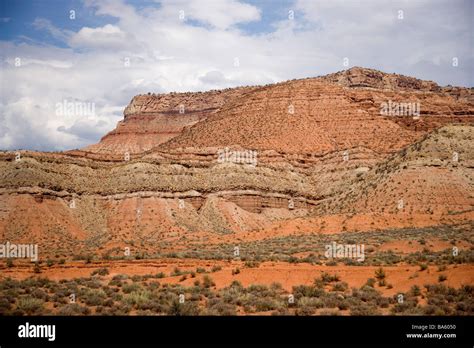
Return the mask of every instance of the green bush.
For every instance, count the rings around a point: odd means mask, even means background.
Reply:
[[[82,315],[86,315],[90,314],[90,309],[86,307],[80,305],[76,303],[72,304],[68,304],[64,306],[59,309],[58,314],[60,316],[69,316]]]
[[[215,286],[215,284],[211,277],[210,277],[207,275],[206,274],[203,278],[203,285],[205,288],[209,288]]]
[[[86,289],[84,295],[81,296],[81,298],[87,305],[91,306],[95,306],[102,305],[107,296],[106,296],[105,292],[101,289],[98,290],[94,289]]]
[[[128,294],[135,291],[139,291],[141,288],[142,287],[138,284],[134,283],[130,284],[124,284],[122,288],[122,291],[126,294]]]
[[[168,315],[179,316],[191,316],[198,315],[199,313],[199,308],[198,308],[196,303],[188,301],[184,303],[179,303],[179,301],[178,300],[174,300],[171,304],[169,308],[167,313]]]
[[[375,271],[375,278],[379,281],[384,280],[386,277],[385,271],[381,267],[379,268]]]
[[[43,309],[44,302],[43,300],[29,296],[24,296],[26,297],[21,297],[18,301],[18,309],[19,309],[29,315],[37,315],[42,313],[44,308]]]
[[[106,268],[101,268],[94,270],[91,274],[91,276],[97,275],[101,276],[105,276],[109,274],[109,270]]]
[[[207,306],[207,308],[205,314],[208,315],[230,316],[233,316],[237,314],[236,310],[236,306],[232,304],[224,302],[221,300],[216,298],[208,301]]]
[[[148,309],[147,305],[150,299],[150,292],[145,290],[142,290],[138,291],[134,291],[128,294],[127,294],[123,297],[123,301],[127,304],[134,306],[140,309]]]

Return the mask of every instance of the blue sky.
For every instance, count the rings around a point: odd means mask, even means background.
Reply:
[[[191,91],[270,83],[289,79],[323,75],[356,66],[361,66],[433,80],[442,85],[474,86],[473,19],[473,2],[468,0],[393,0],[347,0],[164,0],[160,1],[92,0],[35,0],[1,0],[0,8],[0,149],[62,150],[81,147],[95,142],[122,119],[123,108],[135,94],[150,92]],[[71,113],[58,112],[58,106],[67,102],[95,106],[92,115],[78,110]],[[75,19],[70,19],[70,10],[75,10]],[[290,19],[289,10],[295,14]]]

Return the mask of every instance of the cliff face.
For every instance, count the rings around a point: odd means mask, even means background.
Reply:
[[[117,127],[102,138],[98,144],[88,146],[84,150],[88,152],[106,154],[117,154],[122,155],[127,152],[133,154],[147,151],[179,135],[186,127],[190,127],[199,122],[213,115],[228,101],[254,88],[233,88],[235,89],[220,90],[201,93],[180,93],[140,95],[134,97],[124,111],[124,120],[118,123]]]
[[[21,152],[19,161],[13,152],[0,152],[0,241],[37,242],[44,252],[68,257],[78,252],[107,252],[131,243],[141,244],[141,251],[152,254],[160,250],[185,249],[192,238],[212,239],[226,234],[278,232],[283,222],[295,224],[304,230],[335,233],[342,231],[350,220],[353,229],[368,231],[398,227],[434,226],[473,221],[474,149],[472,90],[454,87],[445,88],[429,82],[367,69],[355,68],[323,77],[291,81],[259,87],[248,87],[198,93],[180,93],[135,96],[124,112],[124,120],[98,143],[85,149],[60,153]]]
[[[442,88],[432,81],[426,81],[417,79],[413,77],[405,76],[397,74],[388,74],[377,70],[358,67],[353,67],[353,68],[324,76],[321,79],[327,82],[334,83],[347,87],[355,88],[360,87],[372,88],[376,89],[398,91],[412,91],[435,92],[441,92]]]
[[[134,97],[124,112],[124,120],[118,124],[117,128],[102,138],[98,144],[84,148],[87,152],[113,155],[136,154],[148,151],[158,146],[162,149],[222,147],[232,145],[250,149],[267,150],[295,153],[318,153],[362,147],[381,153],[396,151],[418,139],[426,133],[447,123],[471,122],[474,115],[474,94],[472,89],[453,87],[441,87],[431,81],[423,81],[415,78],[356,67],[345,71],[321,77],[290,81],[259,87],[238,88],[198,93],[175,93],[160,95],[141,95]],[[401,115],[382,114],[384,104],[390,105],[392,109],[400,107]],[[404,108],[407,104],[416,106],[413,110]]]

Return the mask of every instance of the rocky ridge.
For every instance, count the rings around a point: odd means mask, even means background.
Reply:
[[[473,126],[474,106],[471,89],[437,87],[436,83],[354,67],[347,71],[321,77],[290,81],[259,87],[248,87],[200,93],[179,93],[135,96],[124,112],[124,120],[98,143],[81,150],[53,153],[21,151],[19,161],[15,152],[0,152],[0,240],[33,240],[59,254],[70,255],[74,250],[105,251],[133,243],[142,243],[150,253],[178,238],[193,238],[193,234],[232,234],[251,231],[255,233],[273,228],[283,221],[299,221],[299,225],[312,224],[314,218],[324,221],[342,221],[331,225],[336,233],[345,219],[360,216],[365,230],[372,230],[383,227],[366,221],[384,221],[383,229],[404,221],[414,226],[421,223],[432,226],[473,220]],[[420,115],[381,115],[380,106],[387,101],[420,103]],[[219,154],[224,149],[234,154],[255,151],[254,164],[234,160],[220,161]]]

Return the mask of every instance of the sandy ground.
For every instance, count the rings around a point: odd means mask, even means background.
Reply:
[[[93,270],[104,267],[109,269],[110,274],[103,278],[107,280],[118,274],[137,275],[164,273],[166,277],[159,279],[151,279],[163,283],[179,283],[185,286],[192,286],[196,279],[202,279],[203,274],[197,273],[194,279],[188,274],[186,279],[181,281],[182,276],[168,276],[177,267],[182,271],[196,271],[196,267],[201,267],[210,272],[213,266],[222,266],[221,270],[208,274],[214,281],[218,289],[228,286],[235,280],[239,281],[245,286],[256,284],[270,285],[274,282],[280,283],[289,293],[294,285],[309,285],[324,272],[339,275],[341,281],[347,282],[350,287],[361,287],[370,278],[374,278],[375,271],[378,266],[351,266],[341,265],[335,266],[313,265],[305,263],[294,264],[282,262],[263,262],[258,267],[252,268],[245,267],[244,263],[240,261],[233,261],[161,259],[159,260],[147,260],[94,262],[87,264],[80,262],[68,262],[62,265],[43,266],[40,274],[34,273],[32,264],[25,262],[10,268],[3,266],[0,270],[0,278],[11,277],[17,279],[23,279],[34,275],[48,278],[52,280],[70,279],[78,277],[89,277]],[[443,284],[457,288],[463,285],[474,285],[474,265],[466,264],[450,265],[440,273],[437,266],[431,266],[421,272],[419,266],[403,265],[384,267],[387,284],[392,284],[392,288],[375,286],[385,295],[391,295],[409,290],[411,286],[416,285],[422,287],[427,284],[437,284],[439,275],[443,274],[447,276],[447,280]],[[240,274],[232,275],[232,270],[240,269]]]

